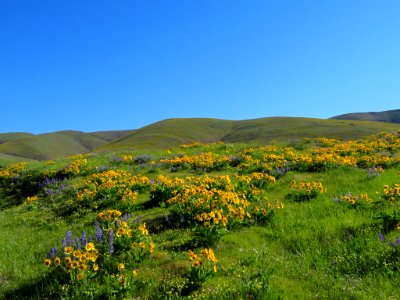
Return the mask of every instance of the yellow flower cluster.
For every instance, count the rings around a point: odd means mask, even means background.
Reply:
[[[392,203],[396,200],[399,201],[400,199],[400,184],[396,184],[392,187],[388,186],[389,185],[384,185],[384,194],[386,199],[390,200],[391,204]]]
[[[93,198],[100,194],[104,196],[105,195],[112,196],[119,200],[126,202],[134,203],[138,196],[138,191],[145,190],[150,184],[150,179],[145,176],[134,176],[127,172],[122,170],[111,170],[100,173],[93,174],[87,178],[82,188],[77,192],[77,199],[81,200],[89,198]]]
[[[202,146],[204,144],[202,144],[198,142],[194,142],[189,144],[184,144],[180,145],[180,147],[181,149],[194,148]]]
[[[172,206],[172,211],[179,215],[183,215],[207,228],[224,228],[239,223],[243,223],[248,221],[253,217],[259,216],[261,210],[268,212],[275,206],[268,202],[263,206],[251,205],[252,200],[257,203],[261,203],[266,198],[261,196],[262,191],[255,187],[252,183],[258,180],[266,180],[269,182],[274,182],[274,178],[268,175],[260,173],[254,173],[249,176],[239,176],[239,182],[232,182],[230,177],[226,175],[212,177],[206,176],[194,179],[183,185],[176,195],[166,201],[166,203]],[[278,203],[277,208],[284,207]]]
[[[289,186],[291,188],[294,190],[304,192],[308,194],[317,193],[322,193],[326,191],[326,190],[320,182],[301,182],[297,183],[296,181],[292,181]]]
[[[121,155],[121,158],[123,162],[128,163],[133,161],[134,157],[132,155],[126,154],[125,155]]]
[[[62,173],[66,175],[78,175],[81,171],[82,166],[84,166],[87,162],[87,160],[85,159],[77,159],[75,160],[74,160],[68,164],[63,168]]]
[[[123,214],[118,210],[106,210],[108,211],[98,213],[98,217],[100,220],[109,221],[115,221],[119,219],[119,217]]]
[[[127,222],[120,220],[117,223],[117,225],[116,236],[119,237],[126,235],[124,236],[131,237],[132,235],[132,230],[130,226],[129,226]]]
[[[160,163],[176,167],[188,165],[193,169],[201,169],[212,170],[217,169],[229,164],[231,158],[210,152],[205,152],[200,154],[190,155],[186,155],[180,156],[173,158],[160,160]]]
[[[25,162],[18,162],[20,163],[16,163],[6,168],[2,169],[0,169],[0,178],[2,177],[7,178],[11,178],[15,176],[21,171],[25,169],[25,166],[28,164]]]
[[[204,261],[205,260],[206,260],[213,263],[214,266],[213,269],[215,273],[217,270],[216,264],[218,261],[212,248],[205,248],[201,250],[200,254],[195,253],[191,250],[188,251],[189,260],[191,263],[192,267],[199,267],[203,265]]]
[[[65,256],[62,260],[59,256],[54,257],[53,259],[47,258],[44,260],[44,264],[48,267],[53,265],[58,268],[60,268],[65,271],[72,274],[73,278],[80,280],[84,278],[87,273],[96,272],[100,269],[96,262],[99,256],[99,253],[95,246],[91,241],[85,245],[84,249],[78,249],[71,246],[66,246],[63,250]]]
[[[39,197],[35,195],[36,196],[27,197],[25,203],[27,204],[31,204],[31,203],[39,200]]]
[[[367,193],[365,193],[358,195],[353,195],[350,193],[349,193],[345,195],[341,195],[338,200],[345,202],[351,205],[352,206],[356,206],[362,203],[366,203],[368,204],[372,202],[372,199],[369,197]]]
[[[45,166],[47,166],[55,165],[55,162],[51,160],[47,160],[49,161],[45,161],[44,165],[45,163]]]
[[[258,172],[254,172],[250,174],[250,176],[245,175],[243,176],[237,176],[240,181],[252,185],[252,187],[259,187],[266,183],[270,182],[271,183],[275,183],[276,181],[275,177],[269,175],[264,173]]]
[[[245,169],[262,166],[265,171],[268,171],[289,166],[293,169],[312,171],[336,167],[347,166],[372,167],[373,166],[388,166],[400,164],[400,157],[390,154],[396,151],[400,150],[400,135],[382,133],[382,134],[370,137],[366,139],[357,141],[339,141],[325,138],[315,139],[320,143],[322,147],[304,151],[298,151],[290,147],[283,148],[276,146],[261,147],[244,149],[238,156],[240,163],[238,164],[239,168]]]

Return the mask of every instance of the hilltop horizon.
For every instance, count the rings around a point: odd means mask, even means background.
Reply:
[[[246,119],[228,119],[224,118],[204,117],[171,117],[160,120],[155,121],[138,127],[133,128],[104,128],[97,130],[88,131],[81,129],[77,129],[67,128],[51,131],[37,132],[33,132],[28,130],[22,131],[16,131],[0,132],[0,134],[20,134],[39,135],[51,133],[74,132],[78,132],[94,134],[98,133],[109,132],[121,132],[126,131],[126,132],[139,129],[159,122],[176,119],[210,119],[215,120],[238,121],[255,120],[259,119],[272,118],[280,118],[284,117],[293,118],[309,118],[325,120],[332,119],[357,120],[362,120],[395,123],[400,123],[400,118],[396,116],[400,114],[400,109],[391,109],[382,111],[376,112],[377,111],[362,112],[355,112],[345,113],[325,118],[321,118],[309,116],[291,116],[287,115],[275,116],[263,116],[254,118]],[[396,117],[393,121],[390,119],[392,114],[395,114]],[[377,118],[380,117],[381,119]]]

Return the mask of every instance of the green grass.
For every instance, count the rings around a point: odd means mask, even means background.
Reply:
[[[21,157],[0,153],[0,167],[8,166],[18,162],[25,161],[31,161],[31,159],[29,159]]]
[[[0,211],[0,238],[1,242],[0,253],[0,296],[15,289],[24,289],[25,287],[40,288],[40,282],[45,279],[46,273],[42,266],[36,262],[43,260],[43,253],[47,252],[49,248],[60,242],[60,237],[65,235],[67,229],[82,228],[82,220],[78,220],[79,224],[68,224],[62,219],[58,218],[51,213],[38,210],[27,210],[22,207],[17,207],[13,209]]]
[[[380,176],[370,177],[365,168],[347,167],[334,167],[316,172],[309,172],[293,169],[278,179],[275,184],[268,184],[262,188],[262,194],[272,202],[284,202],[285,208],[275,210],[272,219],[264,224],[249,224],[233,227],[214,244],[214,250],[218,259],[218,272],[203,283],[198,290],[192,292],[191,297],[201,299],[396,299],[400,290],[400,256],[391,256],[394,248],[388,242],[400,236],[400,231],[391,229],[385,232],[380,213],[391,213],[394,208],[382,202],[384,185],[392,186],[399,183],[400,164],[392,164]],[[85,229],[89,235],[94,233],[93,225],[98,211],[87,208],[74,210],[72,214],[63,213],[60,209],[65,201],[71,200],[68,192],[78,188],[96,168],[122,169],[134,174],[143,174],[153,179],[160,174],[169,177],[204,176],[248,174],[253,170],[236,166],[226,166],[221,170],[213,171],[195,170],[186,165],[181,168],[172,169],[159,163],[162,158],[211,152],[229,156],[237,155],[250,144],[215,144],[184,149],[175,148],[169,151],[155,150],[138,150],[101,154],[85,157],[88,161],[80,173],[62,182],[70,188],[60,196],[46,196],[42,189],[38,193],[42,202],[32,205],[8,205],[0,213],[0,298],[13,299],[59,299],[60,286],[54,281],[56,277],[43,265],[43,261],[51,246],[59,245],[67,230],[72,230],[76,237]],[[187,256],[188,249],[200,249],[194,229],[180,222],[172,223],[171,207],[155,204],[150,198],[151,193],[147,191],[139,195],[137,208],[130,211],[132,218],[140,218],[145,221],[157,246],[153,256],[142,261],[137,289],[127,296],[145,299],[186,299],[184,290],[190,268]],[[302,123],[285,121],[287,132],[280,142],[287,138],[293,142],[297,128],[308,128],[311,136],[336,124],[339,131],[344,125],[360,130],[348,134],[364,134],[364,123],[350,123],[339,121],[326,121],[327,126],[314,130],[317,124],[323,125],[320,120],[302,119]],[[321,182],[327,191],[308,201],[296,202],[290,196],[289,184],[292,180]],[[46,166],[41,162],[34,162],[20,175],[22,180],[35,181],[43,170],[58,170],[70,163],[72,159],[57,160],[54,165]],[[348,193],[357,194],[367,193],[377,204],[355,207],[333,201],[334,197]],[[0,198],[22,202],[20,196],[27,190],[19,190],[16,185],[0,187]],[[144,154],[150,155],[153,163],[140,164],[133,161],[123,163],[119,160],[125,153],[137,157]],[[255,130],[251,122],[230,127],[244,136]],[[261,135],[269,128],[277,133],[282,120],[274,119],[257,133]],[[300,147],[303,142],[298,143],[299,153],[308,154],[317,144],[311,141],[306,148]],[[225,130],[224,125],[216,121],[215,130],[221,133]],[[387,240],[384,244],[378,237],[378,232],[383,232]],[[390,156],[395,159],[399,155],[398,146]],[[380,132],[381,127],[365,123]],[[180,121],[175,121],[178,129]]]

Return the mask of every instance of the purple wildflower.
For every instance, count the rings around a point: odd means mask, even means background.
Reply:
[[[66,238],[66,244],[67,246],[71,246],[72,244],[72,233],[69,229],[69,231],[67,231]]]
[[[98,222],[95,223],[96,229],[96,238],[97,242],[102,242],[102,231],[100,227],[100,223]]]
[[[114,251],[113,243],[114,237],[114,233],[113,229],[110,229],[109,236],[109,251],[108,249],[109,254],[112,254]]]
[[[399,246],[400,244],[400,238],[398,236],[396,239],[396,242]]]
[[[379,238],[382,242],[385,241],[384,235],[381,233],[378,234]]]
[[[80,243],[84,246],[88,243],[87,236],[85,230],[84,232],[83,230],[82,235],[80,239]]]
[[[80,241],[78,237],[76,237],[75,240],[76,247],[80,250],[81,250],[81,246]]]
[[[124,222],[127,222],[131,217],[131,215],[129,214],[124,214],[123,219]]]
[[[46,256],[46,257],[50,259],[54,259],[54,258],[57,254],[57,249],[56,247],[52,247],[49,252]]]

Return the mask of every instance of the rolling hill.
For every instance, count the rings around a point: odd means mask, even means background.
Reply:
[[[82,153],[86,153],[108,142],[108,141],[86,133],[75,131],[62,131],[58,132],[35,135],[14,140],[0,144],[0,153],[26,158],[38,160],[45,160],[61,158],[67,156]]]
[[[30,137],[34,136],[34,135],[30,133],[18,132],[11,132],[9,133],[0,133],[0,144],[7,142]]]
[[[335,116],[330,119],[354,120],[358,120],[371,121],[380,122],[399,123],[400,125],[400,109],[396,110],[391,110],[380,112],[373,112],[355,113],[351,113]]]
[[[326,137],[340,139],[356,139],[384,131],[393,132],[400,130],[400,124],[382,122],[354,121],[337,118],[327,120],[311,118],[283,117],[269,117],[265,118],[238,121],[204,118],[179,118],[163,120],[135,130],[102,131],[87,133],[76,131],[62,131],[37,135],[26,133],[12,133],[0,134],[0,153],[4,162],[32,159],[37,160],[43,160],[56,159],[71,155],[92,152],[110,152],[133,149],[164,149],[194,142],[201,142],[205,143],[221,141],[227,143],[257,143],[264,144],[272,142],[287,143],[300,141],[304,138]]]
[[[184,118],[180,119],[169,119],[154,123],[139,129],[128,135],[100,147],[95,151],[106,152],[134,148],[140,149],[149,148],[166,148],[196,141],[199,142],[216,142],[222,140],[226,133],[230,131],[236,121],[202,118]]]
[[[393,132],[400,129],[400,125],[396,124],[361,121],[333,120],[314,119],[310,118],[278,117],[272,117],[249,120],[237,121],[198,118],[186,119],[170,119],[155,123],[137,130],[130,134],[122,138],[101,146],[94,151],[104,152],[122,150],[134,148],[138,149],[159,148],[166,148],[192,142],[215,142],[222,141],[228,143],[244,142],[263,143],[268,143],[273,141],[286,142],[298,141],[307,138],[325,137],[341,139],[355,139],[360,138],[383,131]]]
[[[110,131],[100,131],[87,133],[91,135],[107,141],[110,142],[128,134],[133,132],[135,130],[114,130]]]

